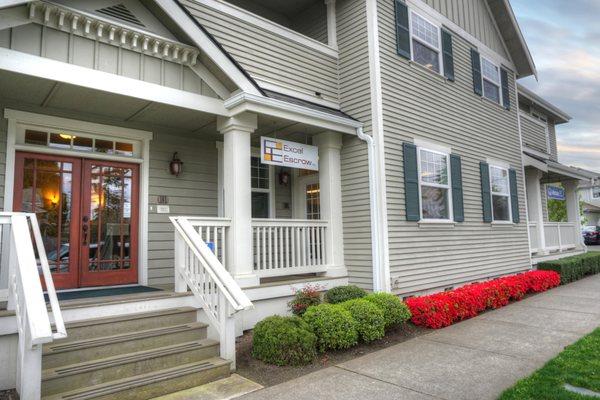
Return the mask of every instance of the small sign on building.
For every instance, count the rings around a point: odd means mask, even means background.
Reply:
[[[556,186],[547,186],[547,195],[548,199],[563,200],[565,200],[565,193],[564,188]]]
[[[295,142],[293,142],[266,137],[261,137],[261,162],[264,164],[276,165],[285,167],[296,168],[318,171],[318,147]]]

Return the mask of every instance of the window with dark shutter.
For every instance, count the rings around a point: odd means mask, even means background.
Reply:
[[[519,205],[518,200],[518,194],[517,181],[516,170],[512,169],[509,169],[510,193],[511,200],[512,222],[515,223],[519,223],[520,221]]]
[[[404,1],[399,0],[395,0],[395,12],[397,51],[398,54],[408,59],[411,59],[410,37],[408,8]]]
[[[452,154],[450,157],[452,196],[453,214],[455,222],[464,222],[463,188],[462,181],[461,160],[460,156]]]
[[[481,60],[479,52],[471,48],[471,61],[472,69],[473,83],[474,93],[480,96],[484,95],[483,94],[482,85],[481,64]]]
[[[511,102],[510,103],[509,81],[508,76],[508,72],[505,68],[501,68],[501,83],[502,93],[503,105],[505,109],[510,110]]]
[[[480,162],[481,189],[482,198],[483,222],[492,222],[493,218],[492,216],[491,199],[490,179],[489,174],[489,167],[488,163]]]
[[[405,195],[405,199],[406,217],[407,221],[420,221],[420,210],[419,187],[417,152],[417,148],[414,144],[408,143],[403,143],[403,161],[404,173]]]
[[[453,81],[455,80],[454,69],[453,51],[452,42],[452,35],[447,31],[442,29],[441,33],[442,37],[443,67],[444,65],[444,75],[448,80]]]

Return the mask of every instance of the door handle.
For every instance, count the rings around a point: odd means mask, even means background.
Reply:
[[[83,216],[82,221],[83,244],[83,246],[87,246],[88,244],[88,240],[89,226],[88,221],[89,223],[89,217],[87,216]]]

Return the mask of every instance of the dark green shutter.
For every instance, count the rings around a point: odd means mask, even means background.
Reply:
[[[452,35],[447,31],[442,29],[441,33],[442,35],[442,47],[443,57],[444,71],[444,75],[448,80],[453,81],[455,80],[454,71],[453,51],[452,44]]]
[[[519,223],[520,221],[519,205],[518,198],[517,179],[516,174],[516,170],[512,169],[509,169],[510,192],[511,202],[512,215],[512,219],[514,223]]]
[[[493,218],[492,217],[491,192],[490,185],[489,169],[489,165],[484,162],[480,162],[481,188],[482,198],[483,222],[492,222]]]
[[[501,85],[502,91],[503,105],[505,109],[510,110],[510,104],[511,106],[510,99],[509,84],[508,75],[508,71],[503,68],[501,68]]]
[[[395,8],[397,52],[400,55],[408,59],[412,58],[411,57],[410,38],[409,27],[409,17],[407,5],[403,1],[399,0],[395,0]]]
[[[420,210],[419,187],[418,176],[417,153],[417,148],[414,144],[408,143],[403,143],[403,159],[404,173],[405,193],[406,221],[420,221]]]
[[[452,193],[453,213],[454,221],[459,222],[464,222],[464,217],[463,190],[462,183],[461,160],[460,156],[452,154],[450,158]]]
[[[483,94],[482,85],[481,62],[480,55],[475,49],[471,49],[471,59],[472,69],[473,83],[474,93],[480,96],[484,95]]]

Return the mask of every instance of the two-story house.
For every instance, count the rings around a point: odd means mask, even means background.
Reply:
[[[268,0],[8,0],[0,3],[0,153],[2,246],[0,272],[0,296],[7,301],[0,320],[0,388],[16,387],[23,398],[75,398],[154,397],[226,376],[235,366],[235,337],[267,315],[286,312],[286,304],[294,290],[310,283],[326,288],[347,284],[409,296],[532,269],[532,258],[561,256],[563,251],[580,251],[576,221],[556,227],[543,219],[542,184],[560,181],[564,185],[571,217],[575,211],[570,182],[583,176],[557,163],[553,126],[569,117],[516,84],[517,79],[536,74],[535,67],[508,0],[311,0],[276,2]]]

